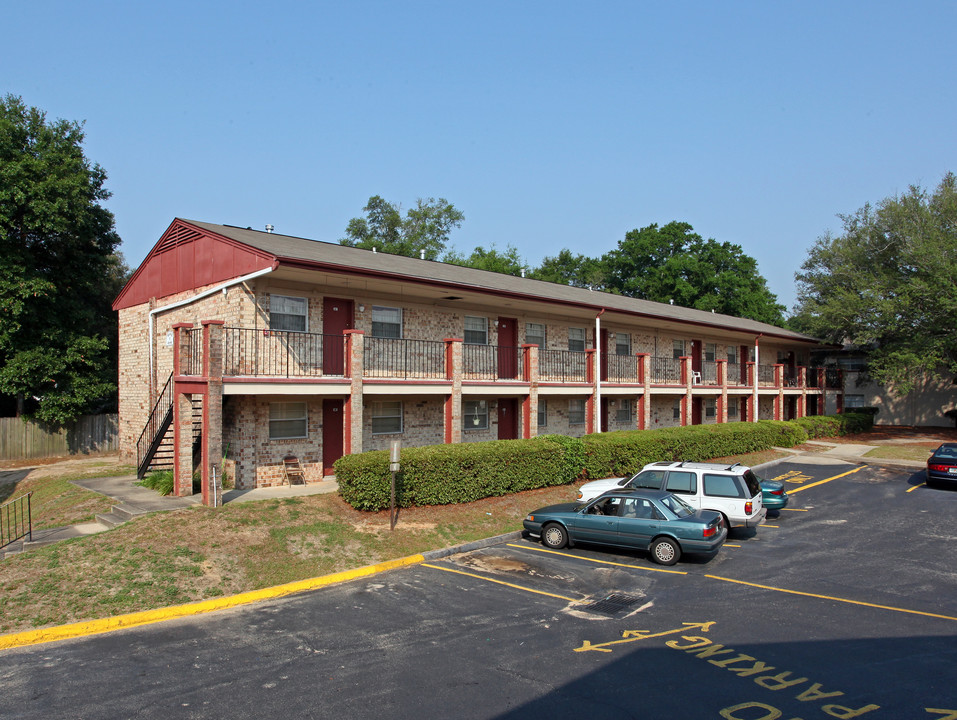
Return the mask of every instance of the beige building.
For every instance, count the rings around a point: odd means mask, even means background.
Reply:
[[[764,323],[512,276],[247,229],[177,219],[172,223],[115,301],[120,331],[119,400],[121,455],[145,470],[165,464],[175,468],[178,493],[190,494],[194,468],[203,479],[204,499],[211,503],[209,478],[225,470],[241,489],[283,483],[286,459],[302,468],[308,482],[321,480],[343,454],[388,448],[395,439],[407,446],[533,437],[547,432],[578,436],[596,432],[799,417],[842,406],[839,375],[806,367],[818,340]]]

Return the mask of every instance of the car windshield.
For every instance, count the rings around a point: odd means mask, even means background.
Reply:
[[[760,478],[750,470],[747,470],[743,476],[748,488],[750,497],[753,497],[761,492],[760,483]]]
[[[628,484],[631,488],[661,489],[665,474],[663,470],[645,470],[638,473],[632,477]]]
[[[694,513],[694,509],[686,502],[676,495],[666,495],[661,501],[670,511],[680,518],[685,517]]]

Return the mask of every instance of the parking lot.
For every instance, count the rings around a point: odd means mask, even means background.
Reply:
[[[734,720],[837,718],[957,718],[957,562],[952,551],[957,492],[923,487],[923,474],[841,462],[782,464],[764,471],[764,477],[785,480],[791,504],[755,531],[735,530],[715,558],[687,557],[670,569],[653,564],[643,552],[623,553],[584,545],[555,552],[530,539],[519,539],[287,599],[115,633],[2,653],[2,717],[236,717],[456,717],[723,718]]]

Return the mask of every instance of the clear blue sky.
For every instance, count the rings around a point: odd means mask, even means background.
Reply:
[[[779,300],[790,308],[795,298],[794,275],[817,236],[841,229],[837,216],[919,185],[934,187],[948,170],[957,171],[956,2],[560,2],[364,2],[33,2],[12,3],[3,12],[4,39],[0,47],[0,92],[18,95],[53,118],[86,121],[86,154],[105,168],[126,262],[136,268],[175,216],[262,229],[269,222],[278,232],[335,242],[373,194],[409,208],[420,197],[444,197],[465,213],[466,221],[451,237],[455,250],[514,245],[532,267],[564,247],[593,257],[612,249],[629,229],[676,220],[689,221],[700,235],[738,244],[755,259]]]

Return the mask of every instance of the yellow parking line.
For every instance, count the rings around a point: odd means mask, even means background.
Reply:
[[[760,526],[763,528],[772,528],[779,529],[780,526],[775,525],[763,524]]]
[[[421,567],[426,567],[443,571],[462,575],[498,584],[532,593],[560,599],[575,603],[582,602],[582,600],[547,592],[542,591],[475,574],[455,569],[440,566],[427,563],[423,563]]]
[[[903,613],[956,621],[957,617],[906,609],[892,606],[881,605],[832,596],[823,595],[781,588],[711,575],[705,575],[705,577],[716,580],[784,593],[833,601]]]
[[[911,487],[906,491],[904,492],[909,493],[921,487],[927,486],[926,485],[926,483],[921,483],[921,484]]]
[[[787,508],[782,508],[781,510],[785,511],[796,512],[808,512],[808,510],[807,509]]]
[[[664,568],[641,566],[614,562],[589,558],[561,552],[530,546],[514,544],[509,543],[508,546],[521,549],[573,558],[595,563],[650,571],[674,574],[687,575],[686,571],[668,570]]]
[[[867,465],[862,465],[852,470],[829,478],[794,489],[789,491],[789,494],[794,494],[810,488],[815,487],[852,474],[864,469]]]
[[[723,547],[729,547],[738,548],[742,547],[741,545],[726,543],[725,543]]]

